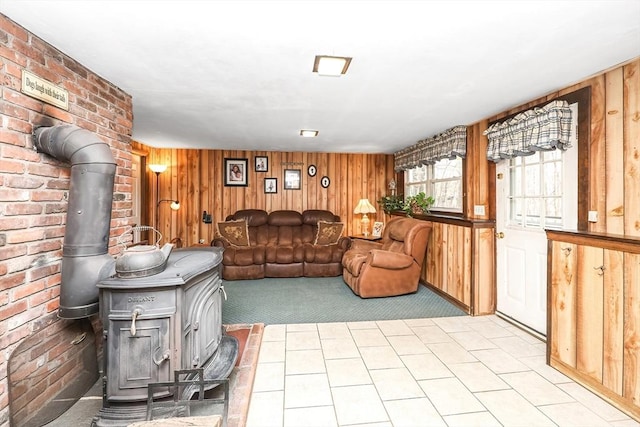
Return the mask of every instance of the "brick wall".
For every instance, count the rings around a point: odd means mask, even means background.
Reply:
[[[110,253],[117,254],[116,239],[131,222],[131,157],[132,101],[129,95],[7,18],[0,14],[0,110],[1,117],[0,138],[0,425],[7,425],[9,421],[8,362],[13,352],[24,339],[46,328],[59,328],[56,312],[59,304],[60,264],[65,225],[70,166],[34,150],[31,136],[34,126],[71,123],[95,133],[110,145],[117,163],[110,237]],[[24,69],[67,90],[69,94],[69,110],[65,111],[21,93],[21,76]],[[20,372],[21,376],[32,376],[47,381],[57,377],[61,381],[69,381],[68,375],[55,375],[56,366],[61,366],[54,359],[66,356],[57,350],[43,353],[38,373]],[[63,388],[65,384],[47,385],[44,394]]]

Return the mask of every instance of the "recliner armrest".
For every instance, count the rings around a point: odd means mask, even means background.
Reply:
[[[367,263],[374,267],[389,269],[394,270],[399,270],[407,268],[414,263],[414,259],[406,254],[375,249],[369,252]]]

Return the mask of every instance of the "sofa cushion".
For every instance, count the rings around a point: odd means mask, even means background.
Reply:
[[[269,225],[276,226],[298,226],[302,225],[302,216],[299,212],[290,210],[280,210],[271,212],[268,216],[268,221]]]
[[[314,243],[314,244],[323,246],[336,244],[342,235],[344,224],[339,222],[318,221],[318,229]]]
[[[218,234],[230,244],[234,246],[249,246],[248,228],[247,221],[243,220],[237,220],[233,221],[218,222]]]
[[[235,214],[231,215],[226,218],[228,220],[246,220],[249,227],[255,227],[267,224],[268,215],[266,211],[257,209],[246,209],[244,210],[238,210]]]
[[[332,222],[336,222],[341,219],[328,210],[305,210],[302,214],[302,219],[303,223],[314,226],[320,221]]]

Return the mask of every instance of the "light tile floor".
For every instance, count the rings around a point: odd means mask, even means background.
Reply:
[[[640,426],[637,422],[552,368],[545,364],[545,343],[495,316],[464,317],[366,322],[278,325],[265,326],[246,427],[283,426],[289,427],[334,426],[577,426]]]

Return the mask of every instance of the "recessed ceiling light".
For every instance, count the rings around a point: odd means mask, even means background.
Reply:
[[[300,132],[300,136],[305,137],[315,137],[318,135],[319,131],[315,130],[301,130]]]
[[[327,76],[340,76],[346,73],[352,59],[351,57],[345,57],[329,56],[319,55],[315,57],[313,72],[317,72],[318,75]]]

